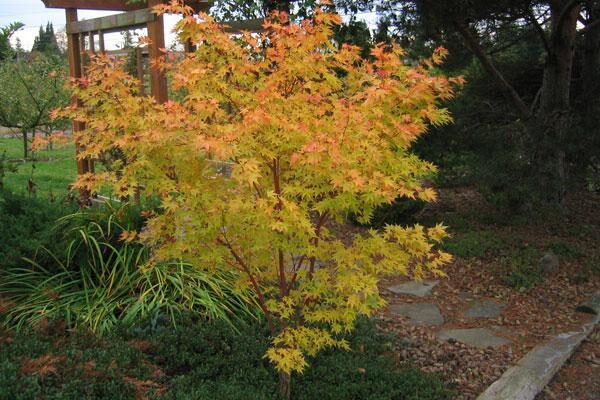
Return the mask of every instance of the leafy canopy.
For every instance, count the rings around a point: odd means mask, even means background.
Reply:
[[[65,90],[66,72],[64,65],[59,58],[36,54],[25,60],[15,61],[7,61],[0,64],[0,125],[7,127],[29,130],[44,126],[54,126],[59,122],[51,118],[50,111],[55,108],[65,106],[69,101],[69,92]]]
[[[161,63],[170,75],[173,89],[181,100],[158,104],[150,98],[137,96],[138,83],[106,58],[99,57],[90,67],[87,78],[74,90],[81,103],[62,113],[86,123],[86,129],[77,136],[86,157],[99,158],[104,152],[119,149],[127,157],[120,169],[81,177],[76,185],[93,189],[109,184],[118,196],[131,196],[141,184],[146,194],[160,197],[163,211],[151,216],[143,232],[127,234],[127,240],[141,240],[153,249],[156,260],[182,258],[212,273],[224,269],[236,272],[239,288],[252,288],[271,328],[272,344],[266,355],[282,373],[301,372],[307,365],[306,357],[330,346],[348,347],[338,335],[351,329],[359,315],[370,315],[385,304],[377,287],[380,277],[400,274],[420,278],[428,271],[439,274],[451,257],[433,247],[446,235],[441,225],[430,228],[390,226],[345,240],[331,227],[352,212],[366,222],[375,208],[400,196],[434,201],[436,192],[422,183],[436,168],[409,153],[410,144],[426,130],[427,124],[443,124],[451,121],[447,111],[437,105],[439,100],[451,98],[457,80],[435,75],[434,69],[446,52],[439,48],[430,60],[414,66],[404,64],[400,47],[379,45],[372,50],[373,62],[360,57],[360,48],[346,45],[339,49],[331,42],[332,28],[341,18],[316,9],[313,19],[287,24],[285,13],[265,22],[265,34],[230,37],[210,16],[193,17],[186,8],[176,3],[159,7],[158,12],[187,13],[176,27],[181,40],[189,40],[197,46],[195,53]]]

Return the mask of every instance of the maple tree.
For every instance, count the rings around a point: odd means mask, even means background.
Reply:
[[[155,11],[185,14],[176,27],[181,40],[194,42],[196,50],[182,59],[165,59],[160,65],[167,70],[178,100],[159,105],[149,97],[138,96],[138,82],[107,58],[100,56],[89,66],[88,75],[73,87],[79,102],[59,113],[84,122],[87,128],[77,134],[83,157],[99,158],[105,152],[119,149],[126,159],[113,169],[81,176],[76,185],[93,191],[108,183],[119,197],[132,196],[142,184],[146,194],[161,198],[161,212],[149,215],[145,230],[126,234],[123,240],[139,240],[152,248],[154,260],[183,259],[208,271],[231,270],[239,275],[239,288],[252,288],[271,331],[272,345],[265,356],[279,370],[282,395],[289,397],[290,376],[307,368],[307,358],[328,347],[349,348],[340,335],[351,330],[358,316],[372,314],[385,304],[377,288],[380,277],[400,274],[421,279],[427,271],[438,275],[452,256],[434,248],[445,236],[444,226],[422,227],[387,226],[381,231],[371,230],[347,243],[337,236],[332,224],[353,213],[362,221],[368,221],[375,208],[401,196],[433,201],[436,191],[422,183],[436,168],[410,153],[410,145],[432,124],[446,124],[452,119],[438,101],[451,98],[460,78],[449,79],[435,73],[435,66],[442,61],[446,50],[438,49],[430,59],[413,66],[402,63],[403,50],[392,45],[378,45],[372,50],[373,62],[360,57],[360,48],[346,45],[339,49],[331,40],[333,25],[340,22],[340,16],[316,9],[314,17],[298,24],[288,23],[284,12],[265,22],[265,32],[259,35],[247,33],[231,37],[208,15],[193,16],[187,8],[175,2],[157,7]]]

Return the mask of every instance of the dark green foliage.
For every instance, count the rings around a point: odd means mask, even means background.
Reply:
[[[153,356],[167,373],[173,376],[172,389],[165,398],[178,400],[211,399],[218,393],[218,398],[224,400],[260,399],[271,400],[277,399],[277,378],[266,360],[261,359],[268,346],[267,329],[249,325],[241,327],[239,334],[222,324],[188,324],[154,338]],[[294,376],[292,380],[292,397],[299,400],[320,399],[334,400],[357,399],[365,400],[404,399],[409,400],[450,399],[451,395],[437,376],[424,374],[412,368],[399,365],[390,357],[383,354],[391,346],[391,339],[379,333],[372,322],[363,320],[349,338],[352,348],[350,352],[335,350],[324,352],[311,362],[311,367],[302,375]]]
[[[538,262],[540,255],[537,249],[529,247],[525,247],[511,252],[509,255],[500,259],[503,269],[501,273],[501,280],[508,286],[520,290],[524,290],[532,287],[542,279],[542,273]]]
[[[360,54],[364,58],[368,58],[370,55],[370,51],[373,46],[371,35],[368,25],[363,21],[359,21],[354,18],[348,22],[335,27],[333,39],[340,47],[344,44],[354,45],[362,49]]]
[[[318,357],[304,375],[298,377],[295,381],[296,399],[301,400],[321,399],[326,400],[351,399],[371,400],[396,399],[400,400],[451,399],[452,394],[437,375],[428,375],[408,366],[400,365],[387,353],[391,352],[393,339],[380,333],[372,322],[363,318],[357,326],[356,330],[349,338],[352,350],[348,352],[329,350]]]
[[[0,61],[12,58],[14,55],[14,51],[11,46],[10,39],[12,35],[23,27],[25,25],[19,22],[15,22],[6,26],[0,27]]]
[[[59,49],[52,22],[48,22],[45,28],[41,26],[40,27],[38,35],[34,40],[31,52],[38,52],[46,54],[56,55],[60,54],[60,49]]]
[[[417,153],[441,167],[436,183],[445,186],[476,186],[492,204],[505,213],[529,213],[540,210],[538,205],[543,204],[542,171],[538,171],[534,166],[535,133],[542,128],[531,122],[526,123],[516,118],[513,110],[486,73],[475,60],[452,72],[464,75],[467,83],[459,96],[448,105],[455,119],[454,125],[432,129],[430,133],[420,138],[413,147]],[[528,102],[533,100],[541,83],[542,49],[534,40],[528,40],[493,54],[494,62],[510,82],[514,82],[518,91]]]
[[[391,204],[380,207],[375,210],[369,225],[378,228],[385,226],[387,224],[397,224],[404,225],[414,223],[418,215],[424,208],[427,203],[423,201],[404,198],[398,198]]]
[[[474,231],[456,234],[444,242],[443,247],[446,251],[455,256],[460,257],[483,257],[497,255],[501,250],[507,246],[502,239],[498,236],[496,232],[483,230],[484,231]]]
[[[160,365],[172,379],[172,388],[165,398],[174,400],[209,399],[219,392],[219,399],[277,399],[277,378],[268,362],[263,357],[268,346],[266,328],[259,326],[245,325],[239,326],[237,333],[231,326],[218,322],[207,324],[200,321],[195,323],[190,319],[186,322],[179,323],[177,328],[151,338],[155,344],[152,351],[155,359],[160,361]]]
[[[591,162],[586,171],[585,178],[588,191],[593,192],[600,193],[600,158],[594,157]],[[600,136],[600,134],[597,135]]]
[[[0,345],[0,400],[73,399],[90,399],[123,400],[135,398],[134,388],[123,380],[123,376],[146,380],[152,371],[144,361],[145,356],[121,340],[102,341],[91,336],[76,334],[65,336],[44,336],[30,332],[25,332],[13,336],[13,343]],[[45,356],[49,357],[46,362],[40,362],[37,368],[32,361]],[[43,371],[43,366],[52,367]]]
[[[74,334],[66,335],[58,328],[47,336],[26,331],[12,337],[13,341],[0,347],[0,400],[66,399],[135,399],[136,395],[132,379],[151,383],[146,386],[148,398],[182,400],[278,400],[277,377],[267,361],[262,359],[268,345],[267,330],[263,325],[251,324],[241,325],[237,331],[221,321],[209,322],[188,316],[180,318],[176,328],[165,325],[161,333],[153,333],[145,329],[123,330],[106,339],[99,339],[90,335]],[[351,352],[329,351],[318,356],[305,374],[293,378],[293,399],[310,400],[320,398],[327,400],[443,400],[452,398],[452,392],[445,388],[439,376],[426,374],[410,367],[399,365],[390,356],[383,354],[391,348],[391,339],[379,333],[372,322],[363,320],[348,338],[352,347]],[[35,373],[36,368],[26,368],[27,360],[36,359],[43,356],[50,356],[55,370],[44,373]],[[143,353],[130,345],[141,340],[149,344]],[[157,397],[152,392],[160,386],[167,390],[163,396]],[[154,374],[159,368],[164,374]]]
[[[56,220],[64,215],[73,211],[75,207],[73,205],[58,203],[51,203],[46,200],[17,195],[0,190],[0,270],[22,264],[22,257],[34,258],[37,254],[39,262],[45,263],[49,258],[39,250],[44,247],[58,251],[56,232],[52,229]]]
[[[563,241],[555,240],[550,243],[548,247],[555,254],[559,256],[578,258],[585,256],[579,247],[579,246],[568,243]]]
[[[17,172],[19,166],[15,163],[10,161],[7,156],[4,150],[0,155],[0,190],[4,189],[4,180],[7,174]]]

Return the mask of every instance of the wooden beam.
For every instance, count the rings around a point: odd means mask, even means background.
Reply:
[[[144,1],[135,3],[130,3],[126,0],[42,0],[47,8],[65,8],[96,10],[123,11],[130,11],[148,8],[148,2]],[[193,8],[196,12],[203,11],[207,11],[210,7],[210,2],[207,0],[191,0],[186,2],[186,4]],[[163,3],[167,3],[166,0],[160,2]]]
[[[125,0],[42,0],[47,8],[72,8],[77,9],[100,10],[123,11],[128,11],[142,9],[147,7],[146,2],[134,3],[129,3]]]
[[[144,27],[146,23],[154,21],[158,18],[149,8],[142,9],[103,17],[79,21],[72,23],[68,23],[66,27],[67,34],[94,32],[102,32],[106,33],[115,32],[119,32],[126,28],[133,29],[140,27]]]
[[[263,27],[264,19],[252,19],[236,21],[226,21],[222,22],[223,27],[225,32],[232,33],[239,33],[242,31],[257,32],[261,32],[265,29]]]

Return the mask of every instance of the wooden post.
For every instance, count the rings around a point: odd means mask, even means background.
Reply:
[[[79,51],[80,55],[79,60],[81,66],[82,74],[84,73],[87,59],[86,55],[85,36],[87,36],[83,33],[79,33],[78,35],[79,47]]]
[[[106,52],[105,51],[104,34],[102,31],[98,31],[99,39],[99,51],[102,53]]]
[[[184,52],[187,53],[191,53],[195,52],[196,48],[195,45],[193,45],[192,41],[188,39],[183,43],[184,47]]]
[[[67,51],[69,63],[70,78],[78,79],[82,77],[81,49],[80,38],[78,34],[69,34],[67,37],[67,43],[68,47]],[[80,159],[78,157],[81,150],[80,144],[76,140],[77,172],[79,176],[88,173],[90,166],[88,160]],[[67,25],[71,22],[77,21],[77,9],[71,9],[65,9]],[[80,188],[80,203],[83,205],[87,205],[90,198],[90,192]],[[78,121],[73,121],[72,125],[73,131],[73,135],[85,129],[85,125]],[[77,102],[77,98],[73,98],[73,102]]]
[[[95,49],[94,32],[90,31],[89,34],[89,51],[93,54],[95,54]]]
[[[137,77],[139,81],[139,95],[144,97],[145,93],[145,83],[144,74],[143,55],[142,48],[138,46],[136,49],[136,67]]]
[[[150,43],[148,47],[149,51],[150,69],[150,73],[151,93],[158,103],[165,103],[168,99],[168,93],[166,76],[165,75],[156,64],[163,55],[160,49],[165,48],[164,25],[163,16],[160,16],[154,21],[147,23],[147,27]],[[148,0],[148,7],[151,8],[163,2],[160,0]]]

